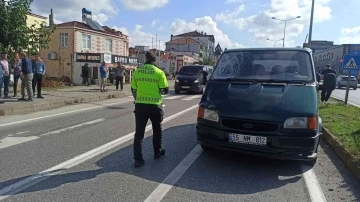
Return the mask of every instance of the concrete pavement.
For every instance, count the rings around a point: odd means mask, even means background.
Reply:
[[[10,116],[0,119],[0,160],[0,200],[5,201],[121,201],[200,201],[315,201],[323,194],[327,201],[360,201],[360,185],[325,144],[321,145],[318,163],[311,169],[298,162],[278,161],[224,152],[203,152],[196,143],[195,128],[198,101],[201,95],[177,95],[172,94],[164,97],[165,111],[166,115],[163,126],[164,132],[163,143],[167,154],[162,158],[154,161],[152,152],[151,129],[146,134],[144,148],[145,166],[138,169],[133,168],[132,149],[132,139],[134,128],[133,103],[131,97],[65,107],[23,116]],[[11,188],[20,188],[11,194]]]

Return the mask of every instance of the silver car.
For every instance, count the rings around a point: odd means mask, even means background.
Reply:
[[[339,89],[343,87],[347,87],[348,77],[349,76],[339,76],[337,79],[337,86]],[[350,79],[350,88],[353,88],[355,90],[357,89],[358,81],[354,76],[351,76]]]

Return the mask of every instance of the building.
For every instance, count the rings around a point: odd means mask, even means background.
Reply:
[[[342,70],[342,62],[343,56],[347,54],[356,55],[360,55],[360,44],[344,44],[342,45],[337,45],[332,47],[325,50],[319,51],[313,54],[313,57],[316,71],[321,71],[326,68],[324,67],[328,64],[330,64],[333,70],[334,69],[338,74],[342,74],[347,73]],[[358,77],[359,72],[353,71],[352,74],[353,76]]]
[[[339,45],[334,45],[334,42],[332,41],[327,41],[317,40],[313,40],[315,41],[311,41],[311,47],[310,47],[314,53],[328,49],[334,47]],[[309,44],[308,43],[304,43],[303,46],[304,48],[307,47],[309,48]]]
[[[195,31],[190,32],[177,35],[171,35],[171,39],[170,41],[166,43],[166,50],[172,50],[178,52],[191,52],[199,54],[200,60],[204,59],[205,58],[209,58],[214,59],[215,53],[214,55],[215,49],[215,40],[214,35],[207,35],[206,33]]]
[[[82,10],[83,18],[83,22],[74,21],[57,24],[48,49],[41,50],[40,54],[47,67],[46,77],[65,77],[76,85],[81,85],[82,81],[81,72],[81,68],[87,62],[91,68],[91,78],[93,83],[97,83],[99,75],[99,67],[102,61],[105,61],[108,65],[110,67],[116,66],[116,62],[121,61],[126,68],[131,70],[138,65],[137,58],[129,57],[129,37],[121,32],[106,26],[101,26],[95,21],[91,19],[91,12],[84,9]]]
[[[160,65],[158,66],[166,72],[166,73],[170,75],[175,74],[175,72],[179,71],[180,68],[185,65],[189,65],[193,64],[197,62],[193,57],[186,55],[179,55],[171,53],[167,53],[163,55],[162,54],[160,61]]]
[[[42,16],[29,12],[28,16],[27,14],[26,23],[28,27],[30,27],[34,25],[36,25],[36,28],[40,28],[40,25],[45,22],[46,24],[47,22],[47,17]]]

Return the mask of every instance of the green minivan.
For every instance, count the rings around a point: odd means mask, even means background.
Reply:
[[[294,48],[245,48],[239,49],[227,50],[223,52],[211,76],[202,79],[206,88],[199,104],[197,123],[196,129],[198,142],[204,150],[211,149],[228,150],[264,156],[272,158],[299,160],[306,162],[312,165],[316,163],[322,128],[322,121],[318,114],[317,84],[311,50]]]

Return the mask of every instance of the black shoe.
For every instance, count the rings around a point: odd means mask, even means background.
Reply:
[[[143,165],[145,161],[142,159],[140,160],[135,160],[135,167],[141,167]]]
[[[165,155],[165,150],[164,149],[160,149],[160,151],[156,154],[154,156],[155,159],[159,159],[161,156]]]
[[[17,97],[17,93],[16,92],[13,96],[13,97]]]
[[[45,99],[44,98],[43,96],[37,96],[37,98],[41,99]]]
[[[24,98],[19,98],[18,101],[26,101],[26,99]]]

